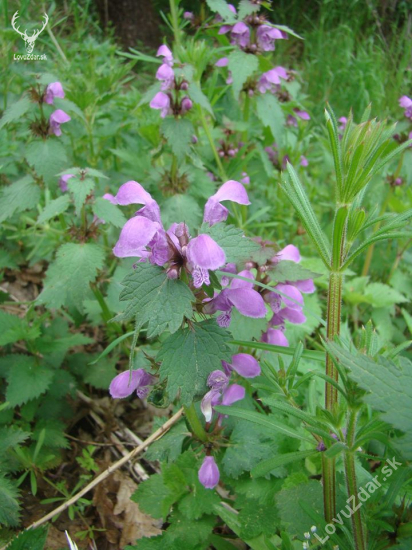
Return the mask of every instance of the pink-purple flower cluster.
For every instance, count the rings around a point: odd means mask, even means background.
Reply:
[[[113,250],[114,254],[118,257],[135,257],[143,261],[149,261],[154,264],[165,267],[167,274],[169,278],[179,278],[182,270],[190,273],[194,288],[200,288],[203,284],[210,285],[209,271],[218,269],[226,264],[226,255],[223,249],[206,233],[200,234],[194,237],[190,235],[189,229],[184,222],[173,223],[168,230],[164,229],[161,218],[159,205],[141,185],[133,180],[122,185],[115,196],[109,194],[103,195],[108,201],[119,205],[140,204],[144,205],[122,228],[119,239]],[[230,201],[245,205],[250,204],[246,191],[242,184],[233,180],[229,180],[208,200],[205,206],[203,221],[211,226],[227,219],[229,211],[221,202]]]
[[[185,94],[182,98],[180,92],[188,91],[189,85],[186,80],[177,78],[173,68],[175,61],[172,52],[166,45],[161,45],[157,52],[157,56],[162,57],[162,63],[156,73],[156,79],[161,82],[161,91],[155,94],[150,103],[150,107],[154,109],[160,110],[161,117],[164,118],[169,114],[182,115],[186,113],[192,108],[193,104],[191,99]]]

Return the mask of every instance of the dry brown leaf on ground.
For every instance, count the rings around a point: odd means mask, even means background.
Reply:
[[[137,485],[127,476],[122,472],[115,472],[116,479],[119,483],[119,488],[117,494],[117,502],[112,513],[116,515],[123,514],[123,525],[121,532],[120,547],[122,548],[127,544],[134,544],[136,540],[145,537],[155,536],[161,533],[161,523],[150,516],[143,513],[139,508],[138,504],[130,500],[131,495],[136,491]]]

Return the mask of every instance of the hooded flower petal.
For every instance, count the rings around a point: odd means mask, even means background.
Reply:
[[[216,67],[226,67],[228,65],[229,61],[227,57],[222,57],[224,58],[220,58],[215,64]]]
[[[227,386],[229,381],[229,376],[224,372],[220,370],[214,370],[209,376],[207,380],[207,384],[210,388],[215,389],[219,389],[223,388]]]
[[[298,289],[294,286],[287,284],[277,284],[275,292],[279,291],[281,296],[282,300],[287,307],[294,309],[301,309],[303,305],[303,299],[302,295]]]
[[[405,95],[399,99],[399,106],[405,109],[412,107],[412,99]]]
[[[226,255],[222,248],[207,234],[200,234],[199,236],[190,240],[187,246],[187,258],[193,266],[208,270],[215,270],[224,265],[226,261]]]
[[[292,261],[296,263],[300,263],[301,259],[300,253],[297,247],[293,245],[288,245],[285,247],[279,252],[278,253],[275,258],[279,260],[287,260]]]
[[[140,369],[132,371],[131,376],[129,370],[121,373],[114,378],[111,383],[109,387],[109,392],[113,398],[124,398],[132,394],[137,388],[139,384],[141,374]]]
[[[127,221],[123,227],[118,241],[113,250],[114,255],[118,257],[148,257],[148,252],[145,247],[150,243],[159,228],[158,224],[144,217],[136,216]]]
[[[270,328],[267,332],[263,334],[262,339],[262,341],[270,344],[275,345],[286,347],[290,347],[287,339],[282,331],[282,330]]]
[[[175,76],[173,70],[168,64],[164,63],[159,68],[156,73],[156,79],[162,82],[161,90],[166,90],[173,87],[174,80]]]
[[[213,411],[213,407],[219,403],[221,395],[221,387],[216,389],[212,389],[206,393],[201,402],[201,411],[205,418],[206,422],[210,422],[212,419]]]
[[[67,175],[63,175],[59,180],[59,186],[62,192],[67,192],[68,190],[68,185],[67,183],[70,178],[75,177],[73,174],[65,174]]]
[[[141,204],[145,205],[149,203],[153,200],[150,194],[137,182],[132,180],[127,182],[120,186],[115,198],[116,198],[117,204],[122,205],[137,204]]]
[[[239,289],[237,288],[249,289],[253,289],[253,287],[254,283],[252,282],[241,280],[243,279],[232,278],[232,281],[230,286],[230,290]],[[238,275],[245,278],[249,279],[254,280],[254,276],[251,272],[247,270],[244,270],[240,272],[239,271]]]
[[[304,280],[296,281],[292,283],[300,292],[307,293],[311,293],[315,292],[315,287],[314,283],[312,279],[306,279]]]
[[[198,478],[201,484],[207,489],[212,489],[218,485],[220,477],[219,471],[213,456],[206,456],[198,473]]]
[[[231,366],[237,373],[246,378],[253,378],[261,374],[261,369],[258,362],[254,357],[249,354],[241,353],[232,356]]]
[[[71,120],[71,117],[66,113],[63,110],[57,109],[50,116],[49,122],[50,126],[50,132],[55,134],[58,137],[62,135],[62,132],[60,128],[60,125],[67,122]]]
[[[150,108],[161,110],[161,118],[165,118],[169,112],[170,108],[170,97],[166,94],[162,92],[158,92],[153,98],[150,103]]]
[[[223,393],[222,400],[221,404],[228,406],[238,401],[243,399],[245,396],[245,388],[237,384],[231,384]]]
[[[49,104],[53,104],[54,98],[62,98],[62,100],[65,96],[63,88],[61,83],[59,82],[56,82],[49,84],[46,89],[46,92],[44,97],[44,101]]]
[[[282,309],[279,313],[280,316],[284,319],[285,319],[294,324],[301,324],[305,322],[306,321],[306,317],[303,313],[301,309],[294,309],[286,307]]]
[[[168,65],[172,66],[174,61],[173,59],[173,55],[170,49],[165,45],[161,45],[158,50],[156,55],[157,57],[162,56],[163,58],[163,62],[168,64]]]
[[[207,222],[211,225],[227,220],[228,210],[219,203],[227,200],[248,206],[250,203],[247,193],[244,187],[241,183],[234,180],[229,180],[221,186],[217,192],[207,200],[204,211],[204,222]]]
[[[241,288],[233,290],[228,288],[227,292],[227,297],[231,304],[243,315],[254,318],[262,318],[266,316],[266,309],[264,301],[261,295],[253,289],[248,289]]]
[[[237,22],[233,27],[231,31],[231,38],[232,44],[238,44],[241,48],[245,48],[249,44],[250,38],[250,29],[246,24],[242,22]]]

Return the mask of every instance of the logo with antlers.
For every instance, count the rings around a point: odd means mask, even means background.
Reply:
[[[30,36],[27,35],[27,31],[25,29],[24,33],[19,30],[20,27],[16,27],[16,21],[18,18],[18,11],[16,11],[12,19],[11,23],[13,28],[17,33],[21,35],[25,43],[26,50],[29,54],[33,52],[34,47],[36,39],[45,28],[48,22],[48,15],[44,13],[44,24],[40,30],[34,30],[32,35]]]

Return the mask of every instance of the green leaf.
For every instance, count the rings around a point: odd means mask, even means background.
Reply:
[[[279,283],[283,283],[287,281],[291,281],[291,282],[308,279],[313,279],[321,276],[321,275],[301,266],[301,265],[295,262],[286,260],[283,260],[278,263],[271,269],[268,272],[270,279]]]
[[[123,213],[116,205],[112,204],[109,200],[100,197],[95,200],[93,207],[93,213],[98,217],[96,218],[102,219],[105,223],[113,225],[120,228],[125,224],[127,220]]]
[[[7,124],[13,121],[20,119],[30,108],[32,104],[28,96],[23,96],[22,98],[8,107],[5,111],[0,121],[0,130]]]
[[[64,168],[67,162],[67,159],[64,147],[57,139],[49,139],[45,140],[33,141],[26,147],[26,158],[29,164],[33,166],[37,174],[42,177],[46,183],[53,185],[57,185],[58,181],[58,175]]]
[[[191,436],[191,434],[188,430],[185,422],[180,422],[174,426],[164,435],[158,440],[151,444],[145,454],[145,460],[154,461],[156,460],[161,461],[174,462],[178,458],[182,451],[182,446],[183,442],[186,438]]]
[[[198,84],[194,82],[191,82],[188,91],[188,96],[192,99],[193,103],[199,105],[211,114],[214,119],[214,114],[213,109],[209,101],[209,100],[203,92]]]
[[[181,160],[183,160],[184,156],[188,153],[192,139],[192,137],[195,133],[193,125],[187,118],[182,118],[178,119],[173,117],[166,117],[161,124],[161,131],[175,155]]]
[[[270,93],[258,95],[256,102],[257,116],[265,127],[269,127],[272,133],[274,139],[279,146],[281,146],[283,142],[283,136],[285,125],[285,116],[279,102],[275,96]]]
[[[167,378],[167,390],[172,401],[179,393],[183,404],[189,406],[195,396],[203,395],[206,391],[206,381],[208,376],[212,371],[221,369],[221,360],[230,360],[231,353],[227,343],[230,339],[230,334],[216,324],[216,320],[212,319],[198,323],[194,323],[188,328],[180,329],[165,340],[156,358],[157,361],[162,361],[160,369],[161,380]]]
[[[38,302],[44,304],[50,308],[56,308],[72,303],[82,311],[82,302],[87,296],[90,290],[89,283],[94,281],[97,275],[97,271],[103,267],[105,256],[104,249],[98,245],[89,243],[82,244],[70,243],[66,243],[60,247],[57,253],[55,261],[49,266],[46,277],[43,290],[38,298]]]
[[[17,487],[13,481],[0,475],[0,500],[1,504],[0,509],[0,524],[3,524],[7,526],[17,526],[19,522],[19,510],[20,508],[18,500],[19,494]]]
[[[133,271],[121,282],[124,287],[120,295],[120,300],[128,302],[124,312],[117,316],[115,320],[125,320],[136,316],[136,330],[140,330],[147,323],[147,337],[151,338],[167,330],[173,333],[177,331],[185,318],[191,318],[193,313],[192,304],[195,300],[193,293],[185,283],[177,279],[173,280],[168,278],[164,269],[149,263],[139,263]]]
[[[312,440],[302,435],[294,429],[285,424],[283,420],[279,420],[279,417],[275,417],[272,415],[268,415],[231,406],[215,406],[214,408],[217,412],[238,418],[244,419],[277,432],[282,433],[287,436],[312,443]]]
[[[277,446],[271,434],[266,434],[264,430],[261,430],[245,421],[238,421],[230,436],[230,446],[227,448],[222,461],[224,472],[228,475],[237,479],[243,472],[248,472],[265,457],[276,452]]]
[[[390,306],[396,304],[409,301],[405,296],[396,290],[389,286],[382,283],[376,282],[368,285],[365,290],[364,297],[364,301],[372,305],[377,308]]]
[[[150,476],[150,478],[139,484],[139,485],[135,493],[131,496],[131,500],[139,504],[139,507],[145,512],[156,518],[164,518],[167,516],[168,510],[164,511],[163,500],[170,495],[169,490],[165,485],[161,474],[155,474]]]
[[[238,19],[239,21],[243,21],[246,16],[250,15],[260,10],[260,5],[257,3],[253,3],[249,1],[251,0],[241,0],[238,7]]]
[[[0,309],[0,346],[3,346],[7,344],[16,342],[20,340],[26,340],[26,341],[34,339],[38,337],[40,333],[39,327],[35,325],[29,326],[26,320],[13,315],[11,315]]]
[[[294,207],[298,214],[304,227],[311,238],[313,243],[317,249],[321,258],[326,266],[330,269],[330,249],[325,235],[321,228],[314,212],[312,206],[300,181],[292,165],[288,163],[287,168],[290,179],[285,179],[283,186],[286,193],[287,197]]]
[[[294,462],[303,460],[308,457],[315,455],[319,451],[311,450],[305,451],[297,451],[278,455],[270,458],[261,462],[256,466],[252,469],[251,474],[254,477],[260,477],[265,476],[270,473],[274,469],[279,467]]]
[[[249,347],[247,348],[258,349],[279,353],[284,355],[293,356],[295,352],[295,348],[280,346],[273,345],[260,342],[255,342],[235,340],[232,343],[233,344],[238,346]],[[311,350],[304,350],[302,353],[302,357],[305,358],[320,362],[325,362],[325,354],[322,352]]]
[[[37,358],[30,356],[20,355],[18,360],[12,367],[8,373],[7,378],[8,385],[6,392],[6,399],[11,407],[17,406],[37,397],[44,393],[50,385],[54,375],[53,371],[41,365],[37,364]]]
[[[233,80],[232,88],[236,99],[237,99],[247,79],[252,76],[254,72],[258,70],[258,61],[257,56],[251,54],[247,54],[241,50],[235,49],[228,57],[229,60],[228,67],[231,72]]]
[[[93,190],[95,186],[95,181],[91,178],[87,178],[82,179],[79,177],[74,176],[67,181],[68,189],[73,196],[76,212],[79,213],[88,195],[90,195]]]
[[[30,436],[30,432],[26,432],[18,428],[10,427],[2,427],[0,430],[0,454],[4,454],[4,453],[8,448],[17,446],[20,443],[26,440]]]
[[[37,224],[42,224],[50,219],[51,219],[66,211],[70,204],[70,197],[66,194],[53,200],[47,205],[45,207],[39,216],[37,220]]]
[[[263,506],[258,501],[252,500],[248,500],[245,506],[239,511],[238,519],[241,526],[241,530],[240,535],[243,540],[257,537],[261,534],[269,536],[277,532],[279,521],[279,517],[278,512],[275,506]]]
[[[276,503],[283,525],[286,527],[289,534],[301,537],[304,532],[308,532],[313,524],[313,520],[303,509],[299,502],[307,503],[315,512],[323,515],[323,501],[322,488],[320,482],[312,480],[306,483],[282,490],[275,497]]]
[[[236,21],[236,17],[234,13],[230,9],[227,4],[226,0],[207,0],[207,4],[211,11],[218,13],[227,23],[233,23]]]
[[[232,225],[227,225],[223,223],[219,223],[210,227],[208,224],[203,224],[198,233],[204,233],[210,235],[224,251],[226,255],[226,263],[239,263],[250,258],[251,255],[259,249],[259,244],[245,237],[243,231]]]
[[[24,531],[17,536],[11,543],[7,548],[10,550],[43,550],[46,543],[47,536],[48,532],[48,527],[40,527],[38,528]]]
[[[0,223],[11,217],[15,213],[30,209],[35,208],[40,198],[40,189],[33,181],[32,176],[26,176],[21,179],[8,186],[2,187],[0,198]]]
[[[247,338],[260,340],[262,333],[267,330],[267,321],[264,317],[263,319],[247,317],[241,314],[233,307],[230,325],[228,329],[231,333],[234,340],[246,340]]]
[[[107,390],[113,378],[116,376],[117,372],[115,366],[115,360],[106,358],[108,359],[102,359],[97,363],[88,365],[87,368],[83,374],[84,380],[87,384],[91,384],[94,388]]]
[[[95,364],[110,353],[113,349],[125,339],[131,336],[133,336],[134,332],[135,331],[130,331],[120,336],[110,343],[100,355],[94,360],[89,363],[89,365],[93,365]]]
[[[169,227],[172,223],[179,222],[185,222],[190,229],[196,227],[202,222],[202,212],[196,200],[191,196],[180,194],[176,194],[166,200],[162,205],[162,220],[165,227]]]
[[[412,456],[412,426],[410,420],[410,411],[412,407],[412,362],[404,357],[399,357],[399,367],[392,361],[381,356],[376,361],[358,352],[351,353],[336,343],[326,343],[327,351],[344,366],[350,370],[350,377],[358,383],[360,387],[367,391],[367,395],[362,399],[374,409],[383,412],[381,418],[406,434],[393,442],[409,460]]]

